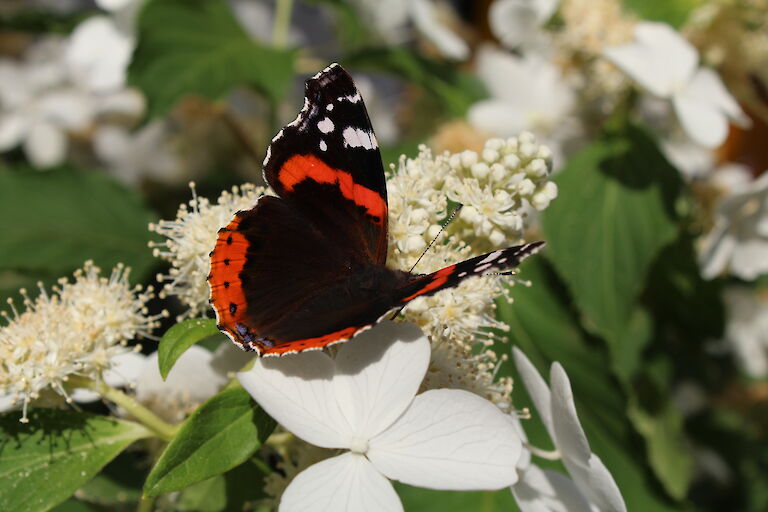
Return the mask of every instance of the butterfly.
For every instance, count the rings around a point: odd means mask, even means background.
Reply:
[[[250,210],[238,211],[226,227],[220,229],[211,257],[211,269],[208,279],[218,327],[239,347],[265,356],[289,354],[323,347],[350,339],[414,299],[454,287],[467,278],[517,266],[526,257],[538,251],[545,242],[533,242],[481,255],[425,275],[387,268],[388,214],[386,182],[379,148],[362,98],[349,74],[339,64],[333,64],[306,81],[304,106],[298,116],[273,138],[264,161],[264,178],[277,196],[263,195]]]

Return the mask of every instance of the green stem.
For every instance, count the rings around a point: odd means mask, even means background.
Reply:
[[[111,387],[102,382],[98,382],[84,377],[70,376],[67,385],[72,388],[85,388],[94,390],[104,398],[113,402],[122,407],[132,416],[155,433],[162,439],[166,441],[173,439],[176,433],[177,427],[167,423],[134,399],[119,390]]]
[[[151,498],[142,496],[139,500],[136,510],[139,512],[152,512],[155,498]]]
[[[277,48],[284,48],[287,44],[288,37],[290,26],[291,15],[293,6],[293,0],[277,0],[272,39],[273,45]]]

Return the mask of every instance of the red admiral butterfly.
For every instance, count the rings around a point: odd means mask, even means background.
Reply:
[[[457,285],[464,279],[494,270],[515,267],[526,257],[538,251],[543,242],[525,244],[475,257],[423,276],[386,267],[388,210],[385,176],[378,147],[364,103],[350,75],[336,63],[307,80],[304,106],[297,118],[274,137],[264,160],[264,178],[278,196],[262,196],[251,210],[237,212],[230,224],[220,230],[215,248],[211,253],[211,271],[208,279],[219,328],[244,350],[255,350],[261,355],[279,355],[319,348],[349,339],[412,300]]]

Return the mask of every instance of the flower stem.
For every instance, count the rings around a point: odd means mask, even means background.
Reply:
[[[138,512],[152,512],[154,504],[155,498],[150,498],[142,496],[139,499],[138,504],[136,510]]]
[[[177,427],[167,423],[134,399],[117,389],[111,387],[102,382],[97,382],[91,379],[71,375],[67,383],[69,387],[85,388],[94,390],[104,398],[113,402],[122,407],[132,416],[156,434],[162,439],[166,441],[173,439],[177,431]]]
[[[529,450],[532,454],[540,458],[548,460],[561,460],[561,455],[559,450],[553,450],[551,451],[538,448],[527,443],[525,443],[525,448]]]
[[[293,5],[293,0],[277,0],[272,39],[273,45],[278,48],[283,48],[286,46],[287,42]]]

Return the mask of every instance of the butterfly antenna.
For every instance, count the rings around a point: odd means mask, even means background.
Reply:
[[[412,266],[409,271],[410,274],[417,265],[426,254],[431,248],[446,228],[452,221],[464,205],[458,203],[447,219],[443,223],[439,231],[416,261]]]
[[[452,221],[463,206],[462,204],[457,204],[447,219],[442,223],[440,230],[428,245],[427,247],[412,266],[409,271],[410,274],[416,266],[426,254],[434,244],[446,228]],[[390,320],[394,320],[400,313],[404,309],[405,305],[402,305],[390,318]]]

